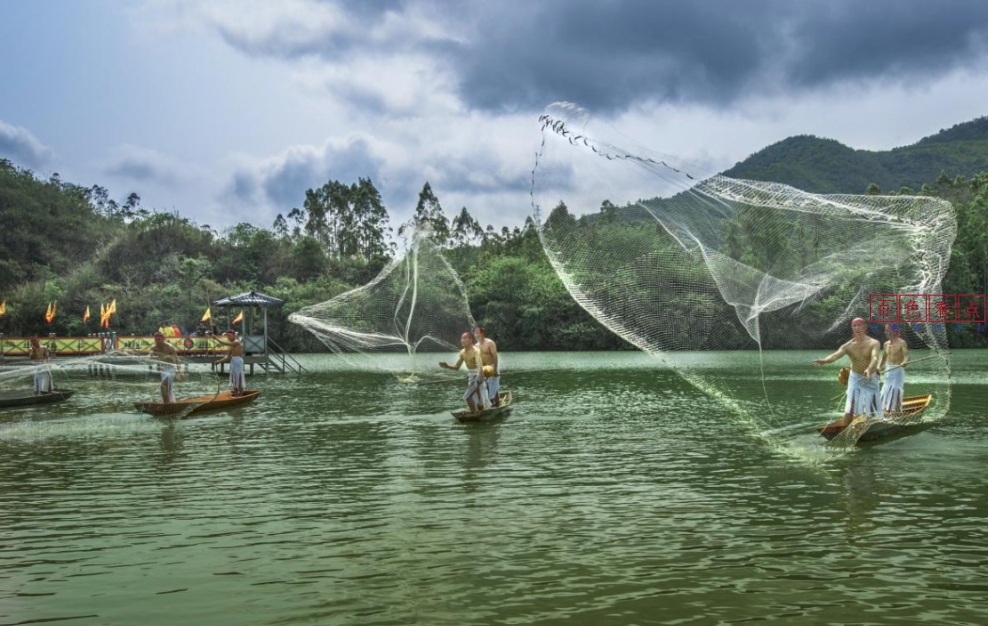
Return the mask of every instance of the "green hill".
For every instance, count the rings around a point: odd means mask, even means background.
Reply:
[[[885,192],[899,191],[904,186],[918,191],[924,184],[933,183],[943,171],[952,177],[960,175],[970,178],[988,169],[988,116],[952,127],[910,145],[886,151],[855,150],[834,140],[806,135],[791,137],[764,148],[725,172],[727,176],[784,183],[815,193],[864,193],[870,183],[875,183]]]

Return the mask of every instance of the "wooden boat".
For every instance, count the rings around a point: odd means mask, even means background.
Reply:
[[[175,417],[184,418],[194,414],[234,407],[252,402],[260,395],[260,390],[248,390],[239,396],[233,396],[229,390],[221,393],[176,399],[175,403],[149,402],[142,402],[134,403],[134,406],[143,412],[159,417]]]
[[[855,442],[868,442],[889,439],[894,439],[904,436],[915,434],[932,426],[932,422],[920,422],[921,415],[932,402],[932,394],[918,396],[906,397],[903,402],[903,411],[894,413],[888,413],[880,418],[869,418],[862,416],[857,416],[849,423],[855,430]],[[843,417],[818,428],[818,432],[828,440],[834,439],[850,425]]]
[[[31,389],[17,390],[0,393],[0,408],[19,407],[33,405],[54,403],[64,401],[74,394],[74,390],[56,390],[50,393],[44,394],[37,394]]]
[[[466,423],[473,422],[487,422],[507,416],[510,412],[513,399],[511,391],[506,391],[498,393],[500,401],[498,406],[471,413],[465,410],[450,412],[458,421]]]

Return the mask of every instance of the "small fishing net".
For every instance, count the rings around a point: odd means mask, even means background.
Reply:
[[[846,358],[821,371],[809,362],[830,353],[850,338],[850,318],[869,318],[875,294],[938,294],[957,228],[950,203],[923,196],[814,195],[782,184],[713,176],[701,180],[689,167],[634,145],[633,140],[598,122],[574,104],[556,104],[541,117],[542,142],[533,173],[533,211],[541,240],[551,263],[574,298],[600,322],[632,344],[661,359],[695,385],[724,401],[755,433],[777,432],[798,423],[833,418],[833,374]],[[915,372],[924,392],[935,394],[936,402],[921,418],[934,419],[946,411],[949,401],[949,375],[944,328],[929,324],[906,326],[904,336],[912,349],[936,355]],[[811,350],[788,375],[765,375],[791,355],[792,350]],[[808,395],[797,391],[794,380],[831,384]],[[853,438],[836,438],[834,446],[852,445]]]
[[[42,340],[41,345],[50,345],[51,358],[46,361],[30,361],[25,356],[30,347],[27,339],[4,339],[6,351],[0,370],[0,415],[31,416],[32,407],[39,410],[58,405],[58,410],[79,417],[92,413],[144,413],[160,417],[183,418],[206,404],[228,395],[228,377],[218,375],[210,363],[214,357],[198,358],[180,353],[164,361],[147,353],[154,341],[149,337],[130,337],[121,340],[132,345],[141,344],[141,348],[116,349],[109,346],[106,352],[83,356],[60,356],[55,353],[55,343]],[[138,404],[162,405],[165,401],[160,387],[164,377],[168,379],[175,402],[168,406],[137,407]]]
[[[404,253],[394,260],[370,283],[342,294],[325,302],[307,307],[290,316],[289,320],[312,332],[332,351],[339,354],[354,368],[384,371],[396,374],[403,381],[450,378],[439,370],[435,353],[458,352],[460,334],[475,327],[462,282],[425,229],[419,227],[405,240]],[[434,353],[427,358],[419,356],[425,353]]]

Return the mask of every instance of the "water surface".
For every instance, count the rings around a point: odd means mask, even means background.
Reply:
[[[515,393],[516,407],[509,418],[493,424],[458,424],[447,411],[459,408],[462,380],[407,385],[386,374],[350,371],[333,355],[301,357],[310,372],[300,378],[258,375],[249,381],[264,392],[253,406],[178,422],[161,422],[135,412],[129,402],[154,397],[154,380],[71,380],[77,396],[60,405],[0,413],[0,624],[69,620],[74,624],[594,624],[713,624],[772,619],[795,624],[988,623],[988,503],[986,402],[988,351],[954,352],[951,410],[932,430],[888,444],[844,453],[828,452],[813,427],[835,416],[833,373],[809,367],[810,353],[766,354],[765,385],[784,385],[795,402],[778,415],[741,417],[640,353],[506,354],[502,385]],[[717,369],[759,400],[761,374],[739,355],[709,354],[699,366]],[[923,387],[923,371],[910,372],[914,391]]]

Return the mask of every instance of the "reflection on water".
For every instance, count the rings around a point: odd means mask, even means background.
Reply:
[[[265,390],[258,403],[184,421],[161,422],[128,409],[143,383],[103,380],[81,385],[71,403],[2,413],[0,434],[0,624],[69,619],[81,624],[313,624],[525,624],[722,623],[772,619],[795,623],[985,623],[983,520],[988,519],[984,409],[988,384],[973,373],[984,369],[984,352],[953,355],[959,378],[949,418],[923,434],[850,454],[828,454],[813,428],[833,416],[834,382],[807,375],[805,354],[787,355],[766,373],[789,394],[788,407],[747,421],[638,353],[507,355],[503,384],[516,394],[511,416],[491,424],[459,424],[448,413],[460,407],[465,379],[406,385],[393,376],[347,371],[331,357],[305,357],[311,373],[301,378],[258,376],[250,382]],[[735,364],[739,404],[757,407],[764,399],[747,366]],[[704,367],[732,372],[730,356],[704,355]]]

